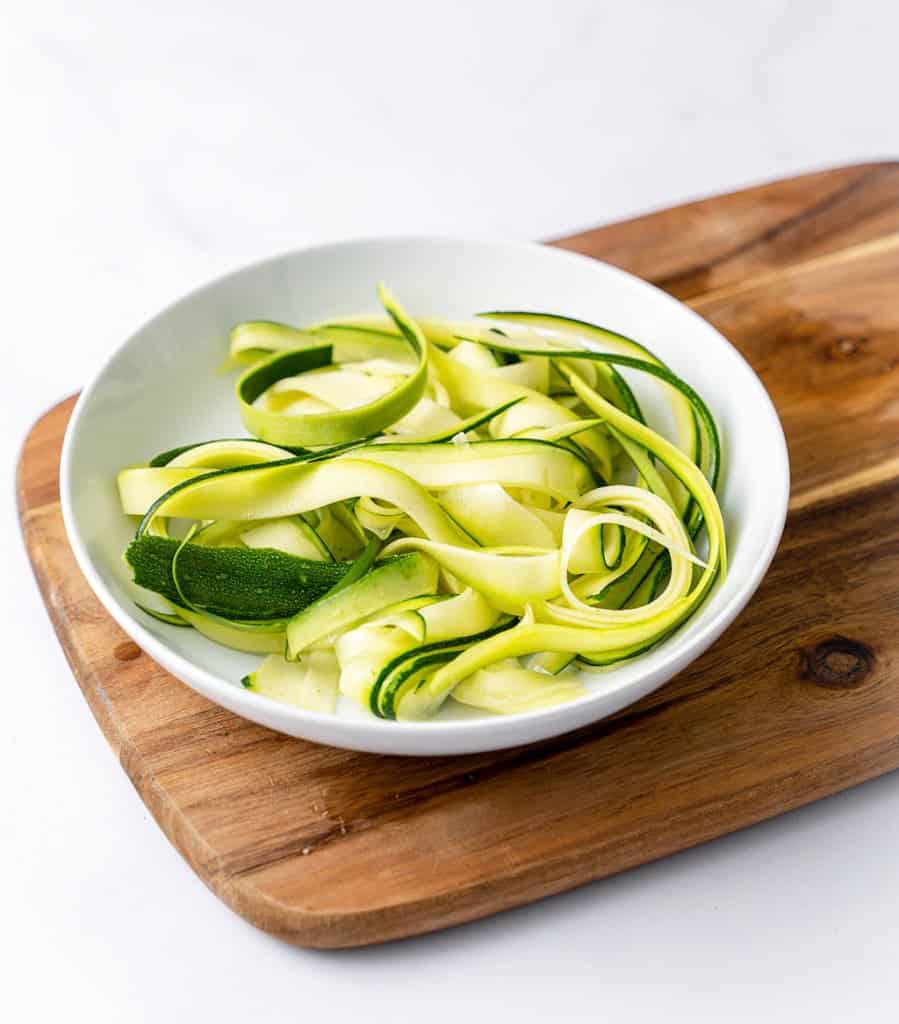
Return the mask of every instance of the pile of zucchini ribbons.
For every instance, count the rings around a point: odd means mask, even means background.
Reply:
[[[604,667],[636,657],[666,638],[696,611],[726,568],[725,530],[715,492],[721,458],[717,428],[702,398],[643,345],[603,328],[552,314],[491,312],[465,323],[411,318],[386,288],[378,287],[385,315],[344,318],[302,329],[266,321],[241,323],[231,333],[229,365],[244,367],[235,387],[241,416],[250,437],[186,445],[119,473],[122,510],[141,519],[125,557],[137,584],[158,596],[142,610],[175,627],[192,627],[222,645],[268,656],[243,685],[312,711],[334,711],[340,693],[385,719],[429,719],[448,698],[493,713],[517,713],[568,701],[586,692],[573,662]],[[663,392],[676,424],[674,441],[651,429],[622,371],[642,374]]]

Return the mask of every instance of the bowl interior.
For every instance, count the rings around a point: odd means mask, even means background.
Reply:
[[[67,435],[63,464],[63,503],[73,548],[93,587],[117,620],[153,657],[208,696],[250,717],[295,734],[307,734],[316,716],[243,693],[238,681],[259,659],[220,648],[193,631],[167,627],[138,612],[121,554],[135,527],[120,512],[115,486],[116,471],[165,449],[189,442],[244,434],[233,396],[233,376],[216,371],[224,356],[230,327],[243,319],[270,319],[299,324],[337,315],[378,311],[374,285],[383,279],[412,313],[464,318],[480,310],[502,308],[558,312],[608,326],[643,341],[704,396],[719,424],[725,452],[720,497],[729,536],[729,575],[698,614],[669,641],[635,662],[588,677],[591,693],[576,716],[559,708],[533,714],[542,736],[598,718],[653,689],[704,648],[745,603],[769,563],[782,528],[787,498],[786,452],[780,424],[763,387],[742,358],[711,326],[673,299],[633,277],[605,264],[537,245],[434,239],[390,239],[344,243],[292,253],[239,271],[186,296],[139,330],[112,356],[83,395]],[[488,724],[498,738],[509,722],[448,703],[437,720],[460,731]],[[342,700],[338,718],[397,737],[396,723],[382,723]],[[668,428],[656,389],[629,373],[657,426]],[[509,729],[512,743],[538,735]],[[495,739],[469,743],[470,749],[506,743]],[[401,730],[434,730],[435,723],[420,723]],[[332,740],[353,745],[344,735]]]

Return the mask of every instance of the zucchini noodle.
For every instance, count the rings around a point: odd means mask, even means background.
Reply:
[[[587,692],[576,665],[608,666],[637,657],[663,641],[696,612],[727,568],[725,527],[715,492],[722,458],[718,428],[704,400],[641,343],[597,325],[545,313],[494,312],[463,322],[411,317],[383,285],[377,289],[385,315],[348,317],[301,328],[267,321],[242,322],[232,330],[226,368],[240,367],[235,398],[249,437],[193,441],[121,470],[117,482],[123,512],[139,520],[125,559],[142,594],[138,608],[168,628],[194,628],[216,643],[267,657],[242,683],[252,693],[329,714],[348,699],[381,719],[430,719],[448,699],[495,714],[523,713],[580,698]],[[671,441],[649,423],[627,377],[633,373],[658,388],[670,408],[676,434]]]

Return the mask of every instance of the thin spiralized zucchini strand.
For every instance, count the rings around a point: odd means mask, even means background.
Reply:
[[[648,620],[614,628],[562,625],[552,620],[556,614],[565,615],[566,610],[544,603],[540,607],[547,621],[517,626],[500,636],[489,638],[474,645],[440,668],[414,691],[406,694],[396,713],[403,718],[416,718],[433,712],[446,698],[457,683],[480,669],[503,659],[547,652],[619,656],[628,656],[660,641],[699,606],[716,578],[725,568],[723,524],[715,497],[702,473],[679,449],[612,406],[581,382],[582,397],[589,406],[602,415],[608,415],[622,432],[653,449],[672,471],[683,474],[682,480],[697,500],[705,516],[709,531],[709,550],[706,566],[699,581],[691,592]]]
[[[566,371],[566,375],[584,404],[625,436],[653,453],[687,489],[696,501],[707,525],[709,543],[708,566],[705,572],[714,575],[720,567],[722,575],[726,572],[726,548],[724,524],[719,505],[711,485],[702,472],[682,451],[661,435],[630,417],[589,387],[576,373]]]
[[[387,395],[408,377],[407,367],[393,366],[378,372],[366,372],[357,368],[366,364],[343,365],[335,364],[280,378],[270,385],[261,397],[261,404],[268,409],[295,414],[297,410],[296,403],[306,403],[311,399],[323,405],[322,412],[332,410],[350,411],[379,400]]]
[[[553,605],[552,610],[557,620],[590,627],[606,625],[616,627],[626,623],[651,622],[654,616],[688,593],[692,580],[691,564],[705,565],[689,549],[689,540],[677,516],[668,508],[668,515],[660,518],[668,533],[656,530],[632,517],[613,512],[580,513],[584,518],[577,518],[579,510],[571,510],[566,526],[571,525],[564,537],[559,575],[561,592],[571,608]],[[568,572],[571,556],[579,540],[592,529],[604,523],[616,523],[632,531],[643,534],[666,548],[672,556],[673,569],[666,589],[655,601],[636,609],[604,609],[589,605],[578,597],[568,582]]]
[[[160,596],[155,595],[175,611],[171,613],[164,613],[135,601],[136,606],[145,613],[158,620],[174,626],[191,627],[215,642],[230,648],[253,654],[283,652],[286,646],[286,620],[270,620],[258,622],[245,622],[227,619],[181,606]]]
[[[588,597],[595,601],[595,596],[610,583],[629,572],[638,561],[650,542],[644,535],[635,531],[628,531],[625,536],[624,547],[619,563],[611,568],[602,558],[598,559],[597,555],[603,553],[587,548],[588,559],[584,559],[583,540],[579,540],[572,554],[569,571],[576,577],[571,584],[574,593],[581,599]],[[562,535],[558,540],[558,546],[562,547]]]
[[[547,362],[545,376],[536,375],[532,369],[527,375],[519,374],[511,379],[522,377],[520,383],[527,383],[527,378],[545,381],[544,386],[534,388],[551,396],[550,381],[555,379],[559,371],[552,359],[558,358],[560,366],[572,361],[570,357],[572,350],[560,346],[553,348],[550,340],[530,331],[527,339],[523,341],[508,337],[503,332],[476,330],[475,334],[460,332],[455,339],[460,345],[478,345],[489,350],[511,354],[530,364],[537,362]],[[588,364],[589,369],[580,368],[589,377],[588,382],[630,415],[641,422],[645,422],[641,407],[628,383],[609,362],[596,360]],[[507,371],[521,364],[513,364],[499,369]]]
[[[366,403],[347,408],[306,414],[276,411],[260,407],[255,401],[284,379],[332,364],[332,346],[328,344],[292,351],[278,352],[251,366],[237,382],[237,397],[242,420],[248,431],[261,440],[282,445],[313,446],[340,443],[379,433],[410,412],[423,395],[427,381],[427,349],[425,341],[410,341],[418,358],[416,369],[388,392]]]
[[[336,648],[341,667],[341,689],[368,706],[370,698],[370,690],[384,667],[401,655],[409,652],[414,656],[423,646],[446,643],[461,635],[481,635],[496,623],[498,614],[478,591],[468,588],[456,596],[427,598],[415,613],[421,621],[422,631],[414,636],[395,628],[384,628],[397,620],[393,608],[347,631],[337,639]]]
[[[401,652],[381,668],[370,689],[368,702],[370,710],[378,717],[397,718],[397,707],[403,703],[402,694],[412,686],[416,688],[427,680],[421,677],[421,672],[437,665],[445,664],[453,659],[467,644],[476,643],[498,635],[513,628],[514,618],[507,618],[473,635],[469,634],[459,635],[445,641],[438,641]]]
[[[386,539],[394,530],[406,524],[414,528],[414,524],[408,518],[404,512],[394,506],[384,504],[376,499],[366,495],[358,498],[354,506],[354,514],[361,526],[382,539]]]
[[[212,641],[233,649],[252,654],[283,654],[286,648],[286,625],[281,623],[280,628],[251,628],[244,624],[221,622],[187,609],[178,608],[178,614],[192,627]]]
[[[657,378],[689,405],[692,415],[696,416],[706,437],[706,443],[700,446],[707,463],[703,470],[713,488],[716,484],[720,468],[720,442],[715,421],[702,398],[693,388],[658,361],[637,358],[629,355],[597,352],[587,349],[573,349],[561,350],[557,348],[522,347],[497,336],[495,340],[484,340],[483,344],[499,350],[557,359],[562,358],[629,367]],[[690,445],[693,450],[686,452],[694,463],[699,463],[699,455],[694,453],[695,445]],[[559,370],[570,380],[570,370],[563,365]]]
[[[552,428],[543,428],[531,431],[525,431],[521,436],[547,440],[560,441],[577,435],[581,430],[589,429],[603,423],[618,442],[637,470],[639,481],[642,481],[653,494],[657,495],[683,515],[689,500],[689,492],[685,492],[685,500],[676,500],[670,491],[667,484],[656,469],[646,448],[633,442],[603,420],[597,418],[582,420]]]

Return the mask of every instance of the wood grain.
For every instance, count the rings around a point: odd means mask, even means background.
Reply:
[[[733,340],[762,375],[784,420],[795,474],[791,513],[781,548],[757,596],[719,643],[671,684],[615,717],[565,737],[506,752],[451,759],[403,759],[351,753],[289,739],[231,715],[178,684],[133,645],[106,615],[77,570],[65,539],[58,506],[58,453],[71,399],[38,421],[25,443],[19,467],[19,503],[26,544],[54,626],[85,696],[130,778],[163,829],[206,885],[249,921],[294,943],[316,946],[348,946],[388,940],[470,920],[599,878],[758,821],[899,766],[899,235],[899,167],[890,163],[826,171],[664,211],[557,243],[634,269],[682,296]]]
[[[899,162],[883,162],[833,169],[774,182],[672,208],[559,240],[554,244],[616,264],[647,279],[680,298],[688,299],[758,275],[899,231]]]

